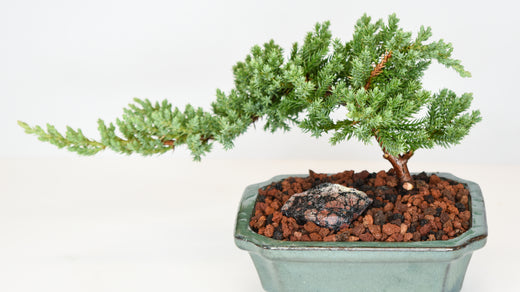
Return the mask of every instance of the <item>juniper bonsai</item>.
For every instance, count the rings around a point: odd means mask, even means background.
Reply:
[[[233,148],[233,140],[259,119],[265,119],[265,131],[288,130],[295,124],[316,138],[330,132],[330,143],[334,144],[354,138],[368,144],[373,138],[382,149],[384,158],[391,163],[404,188],[411,189],[413,185],[407,163],[417,149],[456,145],[481,118],[478,110],[469,111],[473,95],[467,92],[459,96],[449,89],[443,89],[436,93],[423,89],[421,80],[425,71],[433,60],[456,71],[461,77],[471,77],[459,60],[452,58],[452,45],[442,40],[428,42],[432,34],[430,28],[422,26],[415,37],[398,26],[399,19],[394,15],[389,15],[387,23],[380,19],[374,22],[366,14],[357,21],[352,40],[345,42],[332,38],[328,22],[316,24],[314,31],[307,34],[302,46],[295,42],[286,60],[282,48],[272,40],[262,46],[254,46],[248,56],[233,67],[235,87],[227,93],[218,89],[210,112],[187,104],[183,110],[173,106],[166,100],[154,103],[148,100],[137,99],[125,109],[123,116],[114,123],[106,124],[102,119],[98,120],[100,140],[86,138],[81,130],[68,127],[64,135],[48,123],[46,130],[39,126],[32,127],[23,122],[18,122],[27,133],[37,135],[41,140],[83,155],[92,155],[107,148],[120,153],[149,155],[167,152],[185,143],[196,161],[210,151],[214,142],[222,144],[225,149]],[[330,114],[343,108],[347,112],[342,118],[334,119]]]

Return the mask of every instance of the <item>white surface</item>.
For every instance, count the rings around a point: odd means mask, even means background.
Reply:
[[[265,180],[277,174],[290,173],[304,173],[310,168],[318,172],[336,172],[348,169],[375,171],[388,168],[385,161],[370,163],[356,161],[230,160],[207,160],[201,163],[166,157],[161,159],[120,158],[116,159],[0,159],[0,292],[53,292],[174,291],[262,291],[257,275],[247,253],[235,247],[233,237],[235,215],[242,192],[247,185]],[[517,266],[520,256],[517,245],[519,234],[510,226],[518,221],[517,209],[520,202],[516,181],[520,172],[520,166],[469,164],[415,164],[412,170],[445,171],[479,183],[484,193],[488,216],[489,236],[487,245],[473,254],[462,292],[513,291],[517,284]]]
[[[97,118],[114,121],[133,97],[161,100],[165,98],[182,108],[188,102],[208,109],[218,87],[228,93],[233,84],[232,66],[243,59],[253,45],[265,43],[272,38],[288,52],[293,42],[301,42],[317,21],[330,20],[333,35],[345,41],[351,40],[355,21],[365,12],[377,19],[396,12],[406,30],[417,31],[422,24],[433,27],[433,41],[442,38],[454,44],[454,56],[461,59],[474,78],[464,79],[436,64],[425,74],[424,86],[434,91],[446,86],[459,93],[474,92],[474,107],[482,111],[484,119],[459,146],[449,150],[439,149],[417,153],[416,161],[450,161],[471,162],[476,155],[484,163],[520,163],[519,141],[520,123],[517,114],[520,104],[517,83],[520,60],[515,51],[520,45],[520,27],[517,21],[518,1],[501,0],[491,1],[464,1],[442,0],[433,2],[403,1],[317,1],[313,0],[283,1],[200,1],[171,1],[93,0],[89,1],[35,0],[0,1],[0,121],[3,139],[0,145],[0,157],[73,157],[68,153],[58,150],[50,145],[35,145],[34,138],[23,134],[15,120],[23,120],[31,124],[53,123],[61,130],[67,125],[84,129],[87,135],[97,138]],[[217,149],[208,157],[223,159],[260,157],[268,159],[293,158],[331,159],[356,157],[365,160],[379,159],[380,151],[376,146],[366,147],[354,140],[331,148],[325,138],[318,140],[299,132],[269,134],[262,131],[260,122],[257,130],[252,129],[236,141],[236,147],[230,153]],[[189,157],[188,153],[179,148],[176,157]],[[500,150],[490,155],[480,155],[498,146]]]

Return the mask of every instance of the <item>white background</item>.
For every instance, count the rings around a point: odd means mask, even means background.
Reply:
[[[453,161],[468,162],[476,160],[488,163],[520,163],[520,153],[517,148],[520,123],[517,114],[520,102],[517,90],[517,79],[520,60],[517,53],[520,31],[516,18],[517,9],[513,1],[437,1],[422,5],[420,1],[139,1],[22,1],[4,1],[0,9],[1,33],[0,58],[0,97],[2,101],[0,120],[4,132],[0,155],[8,157],[69,157],[73,155],[46,145],[34,144],[34,138],[23,134],[15,123],[18,119],[32,124],[52,122],[61,130],[67,125],[84,129],[86,134],[97,138],[97,119],[102,118],[109,122],[121,115],[122,109],[136,97],[157,100],[167,99],[182,108],[187,103],[208,108],[217,88],[229,91],[233,86],[232,65],[244,59],[253,45],[265,43],[272,38],[289,52],[292,42],[302,42],[306,32],[311,31],[316,22],[330,20],[334,36],[346,41],[351,39],[354,23],[365,12],[376,18],[384,18],[394,11],[401,19],[401,26],[416,32],[422,24],[433,27],[433,39],[442,38],[454,44],[454,54],[474,76],[469,79],[461,78],[453,71],[436,64],[425,74],[424,87],[434,91],[447,86],[459,93],[474,92],[474,108],[481,109],[484,119],[461,144],[448,150],[441,148],[430,151],[417,151],[415,161]],[[208,158],[246,158],[250,156],[272,158],[349,159],[353,157],[380,160],[380,150],[375,146],[367,147],[354,140],[330,147],[326,137],[318,140],[296,130],[288,134],[263,132],[259,125],[236,141],[233,151],[213,151]],[[179,150],[175,157],[189,157],[188,153]]]
[[[514,282],[512,261],[520,256],[506,240],[519,194],[513,182],[520,171],[518,110],[520,105],[517,89],[519,61],[520,31],[516,18],[518,8],[514,1],[128,1],[0,1],[0,151],[0,291],[261,291],[247,254],[233,247],[232,236],[234,213],[242,190],[245,186],[284,172],[301,173],[310,168],[324,172],[352,169],[377,171],[388,167],[377,147],[350,141],[331,147],[325,138],[317,140],[299,131],[272,134],[263,132],[261,123],[237,140],[235,149],[225,152],[217,146],[202,164],[192,163],[186,150],[150,159],[130,158],[107,152],[95,158],[78,158],[73,154],[40,143],[17,127],[16,120],[23,120],[31,124],[51,122],[62,130],[67,124],[97,138],[96,118],[113,121],[133,97],[161,100],[166,98],[182,107],[187,103],[208,108],[217,88],[227,91],[233,86],[231,67],[244,58],[252,46],[273,39],[288,51],[293,41],[301,42],[317,21],[330,20],[333,36],[350,41],[355,21],[365,12],[377,19],[396,12],[404,29],[415,31],[423,24],[432,27],[435,40],[441,38],[454,44],[454,54],[474,76],[469,79],[459,78],[456,73],[434,64],[425,76],[424,87],[435,91],[443,87],[474,94],[473,108],[480,109],[484,118],[461,144],[453,148],[418,151],[410,164],[412,170],[448,171],[481,184],[488,208],[490,235],[487,247],[475,253],[463,291],[501,291]],[[197,223],[208,221],[215,223],[216,232]],[[209,242],[188,243],[186,238],[205,239]],[[201,271],[214,273],[198,280]],[[184,215],[196,216],[184,225]],[[175,195],[189,190],[190,196]]]

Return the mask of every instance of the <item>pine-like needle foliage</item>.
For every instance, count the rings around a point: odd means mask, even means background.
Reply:
[[[265,119],[265,131],[288,130],[295,124],[316,137],[331,132],[331,143],[335,144],[354,137],[366,143],[375,138],[385,153],[394,156],[437,145],[446,147],[460,142],[474,124],[480,120],[479,111],[468,111],[473,96],[468,93],[459,96],[446,88],[434,94],[422,88],[421,77],[433,60],[454,70],[464,77],[470,77],[458,60],[451,58],[452,45],[441,40],[430,43],[431,29],[422,27],[415,37],[398,26],[398,17],[390,15],[386,24],[382,19],[374,22],[366,15],[357,21],[352,41],[344,42],[332,38],[328,22],[316,24],[314,31],[307,34],[302,45],[294,44],[287,59],[283,51],[273,40],[261,46],[254,46],[247,57],[233,67],[235,86],[228,94],[218,89],[211,113],[188,105],[182,110],[165,101],[153,103],[148,100],[137,99],[124,110],[123,116],[114,123],[107,124],[102,120],[98,121],[101,138],[97,141],[85,137],[81,131],[69,127],[63,136],[52,125],[32,127],[22,122],[18,122],[28,133],[37,135],[39,139],[84,155],[91,155],[107,148],[124,154],[138,153],[146,155],[166,152],[185,143],[197,160],[210,150],[213,142],[218,142],[228,149],[232,147],[235,138],[246,131],[250,125],[259,119]],[[330,113],[345,107],[348,113],[341,119],[333,119]]]

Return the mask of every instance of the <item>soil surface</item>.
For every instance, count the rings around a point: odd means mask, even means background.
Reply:
[[[415,188],[409,192],[398,186],[398,180],[393,170],[376,173],[347,171],[332,175],[318,174],[311,171],[308,177],[290,177],[278,182],[275,182],[264,188],[259,189],[253,215],[250,222],[250,227],[256,232],[262,235],[279,240],[302,241],[418,241],[445,240],[455,238],[470,228],[471,214],[469,210],[470,194],[463,184],[450,180],[440,178],[436,175],[429,176],[424,173],[413,176]],[[335,183],[360,190],[366,193],[373,201],[363,214],[355,219],[350,226],[336,231],[318,226],[311,222],[298,222],[293,218],[284,216],[281,211],[283,204],[294,194],[299,193],[325,182]]]

